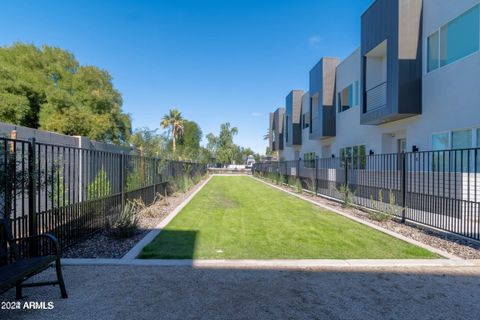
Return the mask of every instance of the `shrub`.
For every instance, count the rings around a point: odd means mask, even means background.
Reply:
[[[115,238],[128,238],[134,235],[138,229],[138,225],[139,221],[137,214],[140,210],[138,206],[135,202],[128,201],[120,214],[120,215],[107,219],[107,228],[109,235]]]
[[[391,191],[393,190],[389,190],[389,202],[384,204],[383,199],[383,194],[382,190],[379,190],[378,197],[378,201],[374,201],[373,196],[370,196],[371,205],[374,210],[368,212],[370,219],[382,222],[391,219],[400,214],[405,210],[405,208],[396,204],[395,194]]]
[[[91,199],[99,198],[104,197],[110,195],[111,191],[111,188],[109,179],[107,173],[104,168],[103,165],[100,170],[97,173],[93,181],[87,186],[88,198]]]
[[[341,199],[343,202],[342,207],[345,208],[350,208],[354,202],[354,192],[351,191],[348,185],[344,184],[342,184],[337,190],[340,194]]]

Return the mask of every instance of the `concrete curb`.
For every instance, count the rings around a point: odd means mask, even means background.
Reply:
[[[155,239],[155,238],[173,219],[177,215],[195,196],[210,180],[214,175],[210,175],[199,187],[196,191],[191,194],[180,204],[159,223],[155,228],[146,235],[128,252],[120,259],[125,260],[132,260],[136,258],[141,252],[145,246]],[[97,259],[100,260],[116,260],[114,259]]]
[[[316,202],[308,198],[277,186],[252,176],[252,180],[253,179],[263,183],[271,187],[282,191],[301,199],[306,201],[315,205],[336,213],[350,219],[370,227],[384,233],[409,243],[425,249],[435,253],[446,258],[453,260],[464,260],[459,257],[449,253],[443,250],[433,247],[400,234],[364,220],[338,210],[329,206],[322,204]]]
[[[182,260],[150,259],[62,259],[63,266],[139,266],[176,267],[181,266],[199,268],[227,268],[231,269],[238,268],[269,269],[294,269],[317,268],[367,268],[390,267],[398,267],[402,268],[415,267],[480,267],[480,260],[428,259],[347,259],[343,260],[327,259],[284,259],[262,260],[194,260],[188,259]]]

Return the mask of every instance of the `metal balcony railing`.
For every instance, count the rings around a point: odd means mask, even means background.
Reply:
[[[387,82],[383,82],[372,88],[366,91],[366,112],[368,112],[385,106],[387,101]]]

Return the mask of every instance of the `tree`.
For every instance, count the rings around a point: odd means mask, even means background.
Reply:
[[[150,157],[154,156],[158,157],[164,155],[166,151],[166,146],[167,138],[157,133],[158,129],[152,130],[146,127],[135,130],[131,137],[130,141],[134,148],[143,150],[145,156],[149,156]]]
[[[179,148],[179,152],[184,159],[195,159],[199,156],[200,150],[200,145],[202,138],[203,133],[199,126],[196,122],[192,121],[188,121],[186,120],[184,124],[183,133],[179,138],[177,143]]]
[[[238,146],[235,145],[233,141],[233,137],[238,134],[238,130],[236,127],[232,127],[230,123],[228,122],[221,124],[219,136],[217,137],[210,133],[207,137],[207,148],[213,151],[213,153],[216,156],[217,162],[224,163],[231,163],[237,158],[238,150]]]
[[[113,86],[111,77],[108,72],[93,66],[81,66],[72,53],[55,47],[45,46],[39,48],[35,46],[17,43],[9,47],[0,47],[0,120],[14,124],[53,131],[65,134],[86,136],[94,140],[119,144],[125,144],[128,140],[131,133],[131,123],[129,115],[122,112],[122,99],[120,94]]]
[[[176,109],[171,109],[168,114],[165,114],[160,124],[163,129],[167,129],[171,132],[172,136],[173,153],[177,152],[176,151],[176,141],[182,134],[185,122],[180,112]]]

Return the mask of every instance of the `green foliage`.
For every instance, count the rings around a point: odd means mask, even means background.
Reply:
[[[288,184],[292,187],[294,188],[297,193],[302,193],[303,191],[303,187],[300,179],[296,177],[292,176],[289,176],[288,180]]]
[[[341,200],[343,201],[342,206],[344,208],[350,208],[354,202],[354,192],[351,191],[348,185],[344,184],[342,184],[337,190],[340,194]]]
[[[106,171],[103,166],[100,169],[97,173],[93,181],[87,186],[88,198],[90,199],[101,198],[107,196],[111,194],[111,187],[109,179]]]
[[[372,194],[370,197],[371,205],[374,210],[369,210],[368,214],[371,219],[382,222],[393,218],[401,214],[405,209],[404,207],[397,205],[394,193],[389,189],[389,202],[384,204],[383,199],[383,194],[382,190],[379,190],[378,195],[378,201],[374,200]]]
[[[107,219],[107,229],[110,235],[115,238],[127,238],[131,237],[135,234],[138,229],[139,219],[138,214],[141,209],[138,204],[138,203],[127,201],[121,213],[117,216],[112,217]]]
[[[167,139],[162,135],[157,133],[157,129],[153,130],[145,127],[145,128],[136,129],[132,135],[130,139],[131,144],[137,149],[142,149],[145,156],[148,157],[161,157],[165,155],[167,151],[166,149]]]
[[[202,132],[199,126],[196,122],[192,121],[185,121],[182,135],[178,140],[177,144],[178,152],[183,159],[197,159],[200,155],[200,143],[202,139]]]
[[[0,48],[0,121],[72,135],[82,135],[98,141],[122,144],[128,140],[131,130],[130,117],[122,112],[122,99],[120,94],[113,86],[111,77],[108,72],[92,66],[81,66],[72,54],[59,48],[45,46],[39,47],[17,43],[12,46]]]
[[[182,136],[185,123],[185,121],[182,116],[181,112],[176,109],[171,109],[168,114],[165,114],[160,123],[161,127],[164,129],[168,129],[172,136],[172,145],[173,153],[177,152],[176,151],[176,141]]]

